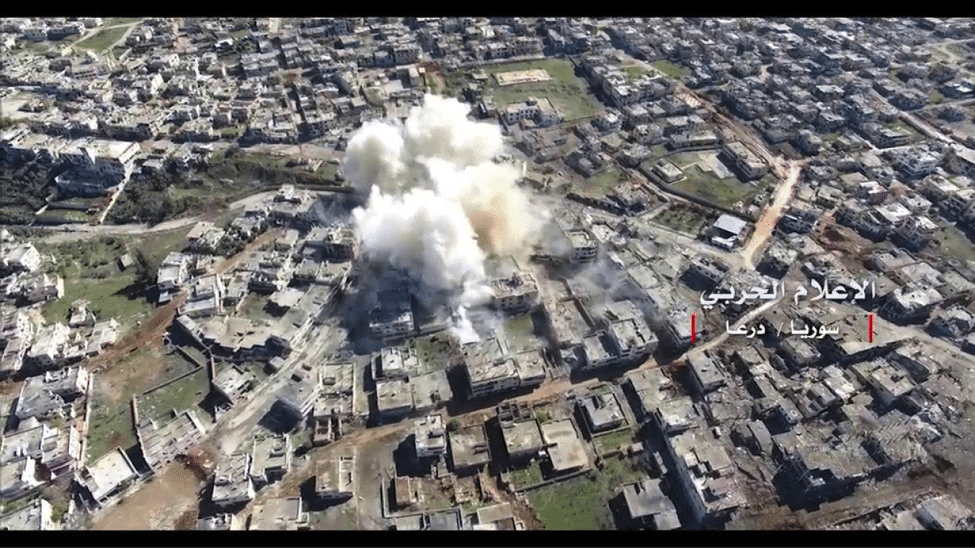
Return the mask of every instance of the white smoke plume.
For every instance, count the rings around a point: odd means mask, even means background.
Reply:
[[[394,267],[407,269],[416,280],[448,295],[454,315],[455,333],[463,340],[477,340],[466,313],[469,308],[484,303],[491,297],[484,265],[488,254],[526,256],[540,216],[516,184],[521,172],[513,166],[494,163],[493,159],[503,151],[503,137],[498,126],[468,120],[469,106],[452,99],[427,95],[422,106],[413,108],[405,122],[373,121],[363,126],[349,141],[342,169],[353,186],[369,196],[366,206],[352,212],[363,252],[368,260],[385,262]]]

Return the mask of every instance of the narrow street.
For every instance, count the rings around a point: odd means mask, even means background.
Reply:
[[[804,162],[791,162],[785,172],[785,176],[780,182],[772,201],[755,224],[755,229],[746,245],[741,251],[741,255],[748,268],[754,270],[755,266],[755,256],[773,233],[777,224],[787,208],[797,187]]]

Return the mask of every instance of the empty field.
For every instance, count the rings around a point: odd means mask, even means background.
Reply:
[[[597,470],[592,476],[584,475],[542,487],[529,492],[528,497],[540,520],[547,530],[607,530],[615,528],[607,503],[624,484],[645,478],[647,473],[627,460],[611,458],[605,461],[603,470]]]
[[[586,179],[579,185],[581,189],[588,192],[599,193],[607,193],[613,191],[621,181],[625,180],[625,174],[618,168],[613,166],[600,173]]]
[[[76,43],[75,46],[93,51],[100,52],[110,47],[126,33],[128,27],[124,27],[105,28],[101,29],[93,35]]]
[[[87,455],[92,458],[97,458],[117,446],[128,448],[136,443],[131,405],[131,398],[160,383],[192,370],[195,366],[180,356],[158,348],[145,347],[130,354],[105,371],[95,373],[94,380],[92,414],[89,422]]]
[[[149,268],[153,270],[157,269],[168,254],[175,251],[180,251],[186,243],[186,235],[194,228],[192,224],[186,226],[164,231],[154,232],[138,239],[134,244],[134,248],[145,258]]]
[[[687,233],[692,235],[696,235],[712,220],[709,216],[697,211],[687,204],[681,202],[677,202],[663,211],[659,214],[652,218],[652,222],[669,228],[678,231]]]
[[[678,80],[686,76],[689,70],[668,60],[658,60],[651,63],[652,66],[670,77]]]
[[[98,389],[99,378],[96,374],[91,414],[88,431],[86,452],[88,461],[99,458],[116,447],[120,447],[124,450],[136,444],[137,440],[134,430],[131,408],[128,401],[118,403],[112,402],[105,392]]]
[[[959,228],[952,226],[942,227],[937,233],[935,233],[934,240],[937,246],[934,251],[943,256],[956,258],[965,261],[975,261],[975,244]]]
[[[196,372],[163,387],[146,394],[141,395],[138,399],[140,419],[158,419],[163,417],[173,410],[179,411],[193,409],[205,398],[209,391],[209,383],[205,368],[199,368]],[[171,357],[178,358],[178,354]]]
[[[627,428],[598,436],[593,440],[599,454],[605,454],[634,443],[634,437],[632,429]]]
[[[118,268],[117,259],[128,251],[123,238],[100,238],[56,245],[40,245],[40,251],[54,255],[59,262],[55,268],[64,280],[64,296],[43,306],[42,313],[47,322],[66,322],[69,309],[76,300],[83,299],[89,301],[89,308],[95,315],[97,320],[114,318],[121,324],[123,332],[137,321],[147,317],[153,306],[145,298],[145,287],[140,281],[137,267],[133,266],[123,272]]]
[[[511,103],[521,102],[530,97],[547,97],[565,120],[573,120],[594,116],[600,109],[599,103],[588,93],[588,84],[574,73],[574,67],[570,61],[562,59],[545,59],[540,60],[482,67],[489,76],[484,93],[493,97],[496,104],[499,108]],[[493,77],[493,74],[542,68],[552,77],[551,81],[500,86]],[[456,81],[455,77],[445,76],[448,89],[453,89]]]
[[[513,488],[518,489],[535,485],[543,481],[543,474],[539,462],[536,460],[527,467],[522,469],[513,470],[507,473]]]
[[[522,314],[517,316],[506,318],[504,322],[504,332],[510,348],[509,349],[512,353],[516,353],[531,350],[542,346],[535,334],[534,320],[530,314]]]
[[[719,178],[711,172],[705,171],[696,165],[684,170],[686,178],[673,184],[673,187],[701,197],[716,204],[728,207],[732,207],[737,203],[748,199],[758,194],[762,189],[759,184],[751,184],[743,183],[735,177]]]

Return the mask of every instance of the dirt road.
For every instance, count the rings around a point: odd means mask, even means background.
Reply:
[[[202,486],[200,479],[179,462],[171,466],[161,475],[155,478],[145,487],[135,492],[115,506],[96,516],[93,521],[93,530],[131,530],[172,529],[179,516],[197,506],[198,494]]]
[[[61,231],[45,237],[41,241],[55,243],[74,241],[106,235],[140,234],[166,231],[191,225],[203,220],[203,216],[192,216],[168,221],[151,226],[146,224],[99,225],[95,226],[84,224],[69,224],[51,227],[52,231]],[[232,203],[227,207],[227,211],[241,210],[259,204],[277,193],[273,191],[256,194],[243,198]]]
[[[771,205],[766,209],[756,223],[755,229],[746,246],[742,249],[741,253],[745,263],[750,270],[755,268],[754,260],[756,252],[763,246],[774,231],[779,220],[784,213],[794,193],[798,183],[803,163],[799,162],[791,162],[785,173],[785,178],[781,181]]]

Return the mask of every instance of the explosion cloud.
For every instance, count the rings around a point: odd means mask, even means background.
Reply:
[[[365,124],[349,141],[343,168],[347,178],[361,193],[368,193],[368,203],[352,213],[363,253],[368,260],[385,262],[394,267],[406,269],[416,279],[436,290],[448,294],[461,326],[469,326],[464,314],[467,308],[485,302],[490,296],[484,264],[488,254],[524,254],[530,243],[539,214],[533,212],[526,197],[516,185],[520,172],[514,166],[494,163],[493,159],[503,151],[503,138],[499,128],[491,124],[472,121],[467,118],[470,108],[457,100],[427,95],[422,106],[413,108],[405,122],[375,121]]]

